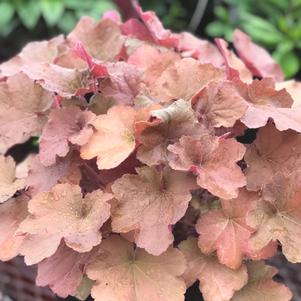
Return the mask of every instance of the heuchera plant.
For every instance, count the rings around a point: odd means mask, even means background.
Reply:
[[[300,83],[294,81],[284,82],[281,70],[266,51],[253,43],[247,35],[237,29],[234,34],[235,54],[223,39],[216,39],[215,44],[197,38],[186,32],[177,34],[165,29],[153,12],[143,12],[137,3],[133,2],[138,17],[122,23],[117,12],[109,12],[97,23],[88,17],[82,19],[67,37],[59,36],[47,41],[30,43],[16,56],[0,66],[0,234],[0,260],[7,261],[18,255],[24,256],[27,265],[38,264],[37,286],[49,286],[59,297],[74,295],[82,299],[90,294],[98,301],[183,301],[186,289],[198,279],[205,301],[288,301],[292,296],[289,289],[273,280],[277,270],[263,262],[275,254],[277,246],[291,263],[301,262],[301,120]],[[39,136],[39,152],[17,165],[9,154],[10,147],[24,142],[34,136]],[[247,136],[250,131],[256,132],[256,140]]]

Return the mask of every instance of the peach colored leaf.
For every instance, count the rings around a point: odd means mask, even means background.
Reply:
[[[149,86],[150,92],[153,97],[158,98],[162,102],[168,102],[172,100],[179,99],[190,100],[191,97],[207,85],[212,81],[225,79],[226,76],[223,70],[215,67],[211,64],[200,64],[197,60],[190,58],[184,58],[175,62],[167,67],[153,83]]]
[[[97,164],[99,169],[110,169],[116,167],[126,159],[134,150],[136,146],[134,132],[134,125],[136,114],[135,108],[124,106],[115,106],[108,110],[107,114],[100,115],[91,123],[94,127],[95,131],[88,143],[81,147],[81,157],[84,159],[91,159],[97,156]]]
[[[37,84],[22,73],[9,77],[6,81],[0,82],[0,153],[5,153],[9,148],[15,144],[24,142],[32,136],[39,135],[46,120],[46,113],[52,103],[52,98],[50,93],[45,91]]]
[[[253,75],[261,77],[270,77],[274,79],[279,82],[284,80],[284,75],[280,67],[274,60],[266,50],[252,42],[251,38],[239,29],[234,30],[233,40],[234,46],[240,57],[253,74]]]
[[[7,261],[18,255],[20,246],[23,240],[23,236],[15,235],[20,223],[26,218],[27,214],[27,207],[28,201],[24,197],[20,196],[19,197],[10,199],[0,206],[0,230],[1,234],[0,239],[0,261]]]
[[[235,81],[235,85],[236,84],[239,91],[251,105],[256,106],[263,106],[283,108],[289,108],[293,105],[293,100],[289,93],[285,89],[277,90],[275,86],[275,82],[270,78],[265,78],[261,80],[254,79],[251,84],[245,84],[239,81]]]
[[[45,246],[47,243],[47,238],[52,239],[58,238],[58,244],[62,238],[68,246],[79,252],[86,252],[91,250],[93,246],[98,245],[101,241],[101,234],[99,230],[104,223],[110,216],[110,206],[107,202],[113,198],[111,194],[98,190],[92,192],[83,197],[79,186],[65,183],[67,184],[58,184],[52,188],[50,192],[43,192],[34,196],[30,201],[28,207],[30,215],[20,224],[20,233],[26,233],[34,235],[39,235],[45,239]],[[56,250],[48,256],[51,256]]]
[[[19,248],[19,254],[24,256],[24,261],[26,265],[34,265],[51,256],[55,253],[59,246],[61,241],[61,237],[56,234],[27,234],[20,232],[20,227],[15,235],[23,236],[23,241]]]
[[[225,40],[218,38],[214,40],[221,53],[223,57],[225,66],[226,66],[227,74],[228,79],[231,80],[236,77],[240,78],[243,82],[247,82],[248,83],[252,81],[252,75],[248,68],[245,66],[244,62],[237,57],[234,52],[228,49],[228,44]]]
[[[135,65],[143,70],[143,79],[145,83],[149,86],[155,81],[168,66],[172,64],[176,61],[180,60],[180,56],[176,53],[172,51],[162,51],[155,47],[148,45],[143,44],[134,51],[129,57],[127,62],[131,64]]]
[[[137,158],[142,162],[150,166],[162,163],[166,163],[168,159],[167,147],[169,143],[177,142],[182,135],[198,136],[204,130],[203,126],[199,124],[194,112],[191,107],[190,103],[181,99],[164,108],[152,111],[150,115],[156,119],[146,125],[138,136],[138,141],[142,144],[138,149]]]
[[[233,270],[222,264],[218,260],[214,255],[204,255],[197,246],[197,239],[190,237],[185,241],[181,242],[179,246],[180,251],[184,254],[187,262],[187,268],[183,276],[187,285],[190,286],[198,279],[200,283],[199,287],[205,301],[227,301],[231,299],[235,292],[241,289],[248,281],[247,269],[245,265],[241,265],[237,270]]]
[[[92,56],[94,58],[98,60],[109,61],[113,60],[120,52],[124,41],[124,39],[121,34],[118,24],[107,18],[103,19],[96,23],[93,18],[87,16],[81,18],[81,19],[70,34],[68,35],[67,40],[72,48],[77,42],[81,42],[85,46],[87,50]]]
[[[194,105],[194,109],[197,113],[199,121],[200,120],[204,123],[214,127],[233,127],[236,121],[240,119],[245,113],[247,111],[248,105],[244,98],[240,95],[233,84],[229,81],[225,81],[221,82],[214,82],[210,83],[207,87],[197,93],[192,99],[192,104]]]
[[[39,154],[41,163],[46,166],[55,165],[57,156],[60,157],[65,157],[69,151],[70,148],[69,143],[80,145],[85,145],[93,134],[93,129],[91,125],[96,116],[95,114],[89,111],[82,111],[79,107],[73,106],[70,106],[54,110],[50,113],[48,121],[43,130],[40,140],[40,149]]]
[[[240,168],[240,167],[235,163],[243,158],[245,151],[245,147],[234,139],[226,139],[216,137],[204,132],[203,135],[198,138],[187,136],[183,136],[178,143],[168,146],[168,150],[171,152],[169,163],[170,167],[176,170],[189,171],[193,171],[197,176],[197,184],[201,187],[206,189],[214,195],[226,199],[237,197],[238,193],[238,188],[245,186],[246,180]]]
[[[63,97],[69,98],[76,95],[84,93],[85,91],[89,91],[90,85],[92,84],[89,71],[86,69],[71,69],[63,67],[53,64],[46,63],[42,63],[34,67],[36,68],[23,67],[22,70],[27,76],[33,80],[37,81],[44,89],[49,91],[54,92]]]
[[[235,294],[231,301],[265,301],[269,300],[278,301],[288,301],[292,299],[292,294],[288,288],[284,285],[273,280],[273,277],[277,274],[278,270],[275,268],[264,264],[264,262],[251,262],[247,263],[249,278],[248,284]]]
[[[58,36],[53,38],[47,41],[29,42],[21,51],[21,52],[11,59],[1,64],[0,65],[0,76],[11,76],[16,74],[20,72],[24,65],[33,68],[37,65],[41,63],[53,63],[60,52],[60,47],[62,47],[64,43],[64,38],[62,34]]]
[[[249,106],[245,114],[241,119],[244,124],[250,128],[256,128],[264,126],[268,121],[269,119],[273,119],[277,128],[281,131],[289,129],[292,129],[301,133],[301,124],[300,120],[301,116],[301,108],[297,107],[291,108],[293,100],[289,93],[284,89],[277,91],[273,82],[271,79],[263,79],[260,81],[256,80],[247,86],[238,83],[238,89],[248,102]]]
[[[136,229],[135,241],[138,247],[145,248],[151,254],[158,255],[165,251],[174,239],[169,226],[176,223],[185,213],[191,198],[190,190],[196,187],[193,177],[187,174],[166,169],[160,172],[148,167],[142,167],[137,169],[137,175],[126,174],[114,182],[112,189],[114,195],[118,202],[117,207],[112,214],[112,225],[113,231],[120,233],[125,233]]]
[[[100,247],[101,251],[95,261],[88,265],[87,270],[88,277],[96,282],[92,288],[91,294],[95,301],[129,300],[134,301],[184,301],[184,294],[186,290],[186,286],[184,282],[180,277],[183,273],[185,269],[185,259],[179,250],[170,247],[166,252],[159,256],[153,256],[138,248],[134,249],[133,244],[117,236],[112,236],[103,241]]]
[[[235,199],[229,200],[221,200],[221,209],[209,211],[200,216],[196,226],[196,230],[200,234],[198,244],[203,253],[209,254],[217,250],[217,255],[220,262],[233,269],[239,268],[244,257],[251,254],[249,243],[249,239],[254,230],[246,222],[246,218],[248,213],[252,208],[253,203],[258,199],[258,194],[244,190],[240,190],[239,196]],[[266,252],[264,252],[260,255],[264,258],[271,255],[270,248]],[[255,256],[257,260],[260,257]]]
[[[263,200],[258,200],[253,210],[248,213],[247,223],[258,231],[251,237],[251,244],[254,249],[259,249],[265,246],[272,240],[278,240],[282,245],[282,251],[288,260],[294,263],[301,262],[301,200],[300,177],[300,173],[296,173],[289,175],[278,174],[272,179],[274,180],[263,189]]]
[[[37,286],[49,286],[55,294],[65,299],[69,295],[74,295],[77,289],[84,277],[86,267],[94,258],[97,252],[97,248],[92,249],[92,251],[84,253],[79,253],[69,248],[62,242],[55,254],[39,263],[38,266],[38,272],[36,282]]]
[[[2,155],[0,155],[0,204],[8,200],[8,199],[14,195],[17,190],[24,188],[24,180],[22,179],[18,179],[16,175],[16,166],[15,162],[13,158],[9,156],[6,157]]]
[[[210,43],[209,41],[200,39],[188,32],[183,32],[178,35],[179,43],[178,41],[177,50],[180,51],[183,57],[192,57],[196,59],[203,64],[210,63],[217,67],[221,67],[223,63],[223,58],[214,44]]]
[[[271,124],[269,124],[258,131],[256,139],[248,149],[244,158],[247,164],[246,176],[247,178],[247,188],[250,190],[259,190],[272,180],[272,177],[278,172],[284,172],[289,173],[296,169],[298,169],[301,163],[301,137],[295,132],[290,130],[282,132],[277,131],[275,127]]]
[[[279,90],[285,89],[291,96],[293,100],[294,101],[292,106],[293,108],[297,108],[301,107],[301,82],[294,80],[289,80],[287,81],[276,83],[276,89]]]

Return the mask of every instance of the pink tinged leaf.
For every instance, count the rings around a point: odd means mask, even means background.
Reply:
[[[197,182],[199,186],[208,190],[214,195],[222,198],[229,199],[237,197],[239,188],[245,186],[246,181],[240,167],[235,163],[243,158],[245,151],[245,147],[234,139],[229,139],[219,138],[212,136],[208,133],[204,132],[203,135],[198,138],[187,136],[183,136],[178,143],[168,146],[168,150],[170,151],[169,164],[174,170],[194,171],[197,176]]]
[[[234,125],[245,113],[247,111],[248,105],[246,101],[238,92],[233,84],[229,81],[223,81],[219,82],[213,82],[193,96],[192,101],[193,106],[198,115],[198,119],[202,121],[209,126],[218,127],[233,127]]]
[[[92,297],[97,301],[120,300],[143,301],[184,301],[184,294],[186,290],[186,286],[184,282],[180,277],[183,273],[185,269],[185,258],[178,249],[170,248],[164,253],[159,256],[154,256],[149,254],[143,250],[138,248],[134,249],[132,243],[128,242],[120,237],[113,235],[107,239],[101,244],[99,256],[87,267],[87,274],[89,278],[96,281],[91,292]]]
[[[196,238],[189,237],[186,241],[181,242],[179,246],[180,251],[184,254],[187,262],[187,267],[183,276],[187,286],[191,286],[196,280],[200,280],[200,290],[205,301],[227,301],[231,299],[236,291],[240,290],[243,286],[247,284],[248,280],[247,267],[243,264],[238,269],[234,270],[220,263],[216,257],[211,255],[208,256],[202,253],[198,247]]]
[[[292,107],[295,108],[299,108],[301,105],[301,84],[299,81],[293,80],[287,80],[289,81],[280,82],[275,84],[276,88],[276,90],[280,90],[285,89],[291,96],[293,100],[293,104]]]
[[[9,77],[14,75],[20,72],[25,65],[29,68],[34,68],[38,65],[42,63],[54,63],[56,58],[60,53],[64,45],[64,39],[63,35],[60,35],[51,39],[48,41],[30,42],[23,48],[19,54],[6,62],[0,64],[0,76],[5,76]]]
[[[89,111],[83,111],[75,106],[69,106],[61,109],[53,110],[49,116],[48,122],[44,128],[40,141],[40,160],[43,165],[48,166],[55,164],[57,156],[60,157],[65,157],[70,149],[70,144],[83,145],[87,143],[93,134],[93,129],[91,125],[96,116],[95,114]]]
[[[2,155],[0,155],[0,204],[6,201],[15,194],[17,190],[24,188],[24,180],[19,178],[17,178],[16,171],[16,166],[15,162],[13,158],[9,156],[6,157]]]
[[[29,167],[28,175],[26,179],[26,184],[29,188],[30,195],[33,195],[51,190],[52,187],[59,182],[61,183],[67,181],[73,184],[79,184],[81,177],[79,167],[73,156],[67,156],[66,158],[57,160],[56,164],[47,167],[43,165],[40,161],[39,155],[35,156],[37,157],[32,158]]]
[[[272,240],[278,240],[282,245],[282,251],[288,260],[294,263],[301,262],[301,238],[301,227],[300,223],[301,213],[301,202],[300,179],[300,174],[296,172],[289,175],[285,175],[282,173],[277,173],[272,182],[264,187],[262,199],[257,202],[254,207],[249,213],[247,221],[251,226],[258,230],[251,239],[251,244],[254,249],[259,249],[265,246]]]
[[[136,145],[134,134],[134,125],[136,113],[135,108],[124,106],[113,106],[106,114],[100,115],[91,123],[95,127],[95,132],[86,144],[81,147],[81,157],[84,159],[91,159],[97,156],[97,164],[99,169],[110,169],[115,167],[122,163],[134,150]]]
[[[284,285],[273,280],[273,278],[277,273],[279,271],[275,268],[264,264],[264,262],[249,262],[247,264],[249,279],[248,284],[241,289],[240,291],[236,292],[234,296],[230,301],[264,301],[268,300],[279,301],[288,301],[292,299],[292,294],[288,288]]]
[[[54,92],[63,97],[69,98],[73,96],[80,95],[90,91],[93,83],[89,71],[85,69],[71,69],[63,67],[53,64],[45,63],[41,63],[33,69],[31,68],[23,67],[22,70],[27,76],[33,80],[37,81],[44,89],[49,91]]]
[[[180,60],[180,56],[176,53],[172,51],[161,51],[157,48],[152,46],[143,44],[143,45],[137,48],[128,58],[127,62],[136,66],[143,70],[143,80],[148,86],[152,85],[166,68],[171,65],[176,61]]]
[[[4,153],[12,146],[16,144],[22,143],[29,139],[30,137],[39,135],[46,120],[47,111],[50,107],[52,103],[52,94],[46,91],[23,73],[19,73],[1,82],[0,83],[0,153]]]
[[[256,140],[252,144],[247,150],[245,157],[245,160],[247,164],[246,174],[247,180],[247,189],[256,191],[263,188],[267,184],[271,182],[274,175],[279,172],[289,174],[296,169],[296,166],[300,166],[301,162],[301,138],[299,134],[290,130],[281,132],[277,130],[273,124],[269,124],[258,131]],[[259,173],[261,177],[257,177]]]
[[[115,22],[115,23],[119,24],[123,21],[121,21],[121,17],[118,11],[112,10],[108,10],[110,11],[107,11],[103,14],[102,19],[110,19],[110,20]]]
[[[250,128],[256,128],[264,126],[268,121],[269,119],[273,119],[276,126],[281,131],[289,129],[292,129],[301,133],[301,124],[300,119],[301,113],[301,109],[297,107],[295,108],[290,108],[294,101],[285,89],[278,91],[275,88],[274,82],[270,79],[264,79],[260,81],[256,80],[248,86],[243,86],[242,84],[238,84],[238,89],[241,94],[247,101],[249,105],[248,109],[245,114],[241,119],[244,124]]]
[[[123,35],[136,38],[140,40],[146,40],[144,41],[154,42],[153,39],[153,38],[148,30],[145,25],[140,22],[139,20],[133,18],[128,20],[120,26],[121,31]]]
[[[1,233],[0,240],[0,261],[7,261],[18,255],[20,246],[23,240],[23,236],[15,235],[20,223],[26,218],[27,214],[27,206],[28,202],[23,196],[19,197],[10,199],[0,206],[0,229]]]
[[[167,47],[175,47],[178,43],[178,39],[177,35],[172,33],[171,31],[164,28],[163,25],[159,19],[153,11],[151,11],[143,12],[142,8],[141,8],[136,0],[132,0],[132,2],[136,11],[141,19],[148,30],[153,39],[157,44]]]
[[[279,82],[284,81],[284,75],[279,65],[277,64],[266,50],[252,42],[251,38],[243,32],[238,29],[237,28],[234,32],[233,38],[234,46],[240,57],[253,74],[254,76],[265,77],[270,77],[274,79]]]
[[[101,81],[99,85],[101,92],[104,97],[112,98],[117,104],[132,105],[134,101],[135,97],[137,97],[141,91],[142,85],[142,79],[143,71],[136,67],[132,65],[125,62],[115,62],[117,63],[107,64],[108,77]]]
[[[104,64],[95,62],[92,57],[86,50],[84,46],[81,42],[77,42],[73,48],[71,50],[74,54],[86,62],[92,75],[96,78],[103,77],[108,75],[108,72],[106,67]]]
[[[202,252],[206,254],[210,254],[215,251],[217,251],[217,255],[220,262],[233,269],[236,269],[240,267],[243,259],[252,253],[249,244],[249,240],[251,235],[255,230],[246,224],[246,218],[248,213],[252,208],[253,203],[258,199],[258,195],[256,193],[248,192],[245,190],[240,190],[239,196],[235,199],[221,201],[222,208],[217,210],[212,210],[201,215],[196,226],[196,230],[200,234],[198,244]],[[263,256],[265,258],[272,253],[268,249],[261,253],[263,254],[257,254],[257,258],[254,256],[255,259],[259,259],[259,255]]]
[[[164,252],[173,241],[173,237],[169,226],[175,224],[185,213],[191,198],[190,190],[195,189],[195,183],[193,178],[185,173],[178,172],[167,169],[160,172],[148,167],[137,168],[137,175],[133,175],[127,174],[116,180],[112,186],[113,193],[118,202],[116,207],[112,214],[112,225],[113,231],[120,233],[125,233],[136,229],[135,241],[138,246],[146,249],[150,254],[158,255]]]
[[[227,77],[230,81],[231,80],[238,77],[239,78],[244,82],[251,82],[253,77],[252,76],[251,72],[249,70],[245,65],[243,61],[242,61],[236,56],[234,52],[228,49],[228,44],[225,40],[218,38],[215,41],[215,42],[221,53],[223,57],[227,72]]]
[[[183,57],[192,57],[196,59],[200,62],[204,64],[209,63],[213,64],[216,67],[221,67],[223,63],[223,58],[214,44],[210,43],[209,41],[200,39],[196,37],[188,32],[183,32],[178,35],[179,41],[177,46],[177,50],[180,51]]]
[[[59,246],[61,241],[61,236],[54,234],[27,234],[21,233],[18,229],[17,234],[24,237],[22,243],[19,248],[19,254],[24,256],[24,260],[27,266],[33,265],[38,263],[54,254]]]
[[[119,26],[115,21],[109,18],[105,18],[96,23],[93,18],[87,16],[80,19],[78,23],[71,33],[68,35],[67,40],[70,46],[73,47],[76,43],[81,42],[84,46],[89,54],[96,60],[108,61],[112,61],[120,52],[124,42],[124,38],[122,36],[120,31]]]
[[[102,238],[99,230],[101,227],[110,216],[110,206],[107,202],[112,199],[112,195],[104,192],[100,190],[96,190],[88,194],[83,199],[79,185],[65,184],[58,184],[52,188],[51,192],[43,192],[33,197],[29,203],[29,210],[30,214],[27,218],[20,226],[20,232],[23,233],[41,236],[41,239],[45,239],[45,245],[53,239],[57,238],[58,242],[63,238],[67,246],[79,252],[87,252],[100,243]],[[52,253],[47,256],[51,256],[56,250],[55,248]]]
[[[168,102],[175,99],[181,99],[188,100],[199,91],[208,85],[212,81],[214,81],[226,79],[226,75],[222,69],[214,67],[212,64],[200,64],[197,60],[190,58],[185,58],[175,62],[167,67],[160,75],[155,82],[154,82],[149,86],[150,92],[153,97],[158,98],[162,102]]]
[[[68,295],[74,295],[77,289],[84,277],[86,267],[94,258],[97,253],[97,248],[92,249],[92,251],[84,253],[79,253],[69,248],[63,243],[61,244],[55,253],[50,257],[44,260],[38,264],[38,273],[36,283],[39,286],[49,286],[55,294],[65,299]]]

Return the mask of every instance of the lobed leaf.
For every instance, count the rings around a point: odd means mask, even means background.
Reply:
[[[24,188],[24,180],[16,177],[16,165],[13,158],[9,156],[6,157],[2,155],[0,155],[0,203],[2,203],[13,197],[17,190]]]
[[[227,301],[231,299],[235,292],[241,289],[248,281],[247,267],[243,265],[236,270],[233,270],[219,262],[217,258],[213,255],[206,255],[201,252],[197,245],[197,239],[189,237],[186,241],[181,242],[179,246],[180,251],[184,254],[188,265],[183,276],[188,286],[192,285],[197,279],[201,282],[199,286],[205,301]]]
[[[287,287],[282,284],[278,283],[271,278],[277,273],[277,269],[273,267],[265,265],[263,262],[253,262],[247,264],[249,277],[249,281],[247,285],[243,287],[241,291],[235,293],[235,294],[231,301],[263,301],[268,300],[283,301],[287,301],[292,299],[292,295],[290,291]]]
[[[137,175],[126,174],[114,182],[112,189],[114,195],[117,200],[117,206],[112,214],[112,228],[114,232],[123,233],[134,231],[134,238],[138,247],[143,248],[153,255],[159,255],[163,253],[173,241],[173,237],[170,226],[176,223],[185,213],[191,198],[190,190],[195,188],[194,179],[189,175],[166,168],[162,171],[158,171],[154,168],[146,167],[136,168]]]
[[[213,194],[219,197],[227,199],[237,197],[238,193],[238,188],[242,187],[247,183],[244,176],[236,162],[243,158],[245,151],[244,146],[233,139],[218,138],[205,132],[200,137],[196,138],[188,136],[182,136],[178,143],[168,146],[168,149],[171,153],[169,161],[169,165],[175,170],[190,171],[197,175],[197,184],[201,187],[206,189]]]
[[[200,216],[196,226],[196,229],[200,236],[199,237],[198,244],[202,252],[206,254],[210,254],[215,251],[217,251],[217,256],[220,262],[233,269],[237,269],[241,266],[242,262],[245,257],[253,257],[256,259],[271,257],[275,252],[275,245],[268,245],[269,242],[256,250],[260,251],[261,248],[267,247],[258,254],[254,254],[255,249],[249,244],[249,240],[252,234],[256,230],[247,224],[247,216],[252,207],[253,203],[258,199],[258,195],[255,193],[249,192],[245,190],[241,190],[237,198],[229,200],[221,200],[221,209],[209,211]]]
[[[54,254],[63,238],[67,246],[79,252],[87,252],[97,245],[101,242],[101,234],[99,230],[101,227],[110,216],[110,206],[107,202],[112,199],[112,195],[104,192],[99,189],[90,193],[83,197],[79,185],[67,184],[58,184],[53,187],[50,192],[43,192],[34,196],[29,202],[28,209],[30,214],[20,225],[20,233],[33,235],[29,239],[40,240],[44,241],[42,245],[44,252],[51,246],[51,253],[35,260],[32,256],[32,244],[28,243],[23,249],[21,247],[21,254],[33,259],[27,261],[35,263]],[[39,251],[37,245],[35,248]]]
[[[164,253],[159,256],[154,256],[149,254],[143,250],[138,248],[134,249],[132,243],[128,242],[120,237],[114,235],[103,241],[100,248],[102,251],[94,262],[89,265],[87,269],[87,274],[89,278],[96,281],[91,292],[92,297],[97,301],[119,300],[148,301],[156,300],[161,301],[183,301],[186,288],[184,281],[180,277],[185,269],[185,260],[183,255],[176,249],[170,248]]]

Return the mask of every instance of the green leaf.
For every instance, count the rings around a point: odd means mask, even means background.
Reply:
[[[62,32],[66,34],[70,32],[74,27],[78,20],[78,19],[74,14],[73,12],[66,12],[60,20],[58,21],[57,25]]]
[[[285,16],[282,16],[278,18],[277,23],[277,24],[279,28],[282,32],[286,32],[286,33],[288,32],[290,27]]]
[[[214,14],[222,21],[226,23],[227,21],[228,23],[229,17],[229,13],[227,9],[225,7],[221,6],[217,6],[214,10]]]
[[[109,10],[116,10],[117,8],[115,4],[113,2],[104,0],[103,1],[99,1],[90,6],[89,10],[85,11],[80,10],[76,11],[76,16],[80,18],[81,17],[85,15],[88,15],[92,17],[97,20],[100,19],[104,12],[108,11]]]
[[[301,20],[295,24],[294,25],[290,30],[289,33],[289,35],[294,41],[298,42],[301,38]]]
[[[226,34],[229,29],[229,27],[228,25],[223,23],[219,21],[215,21],[207,25],[206,29],[205,29],[207,34],[210,36],[215,37],[225,37]],[[233,28],[231,28],[231,31],[233,31]]]
[[[10,21],[11,21],[14,14],[14,8],[11,3],[7,2],[4,2],[0,3],[0,27],[2,31],[2,27],[6,27]]]
[[[64,10],[64,5],[63,1],[59,0],[42,0],[41,3],[41,7],[43,16],[48,26],[51,27],[57,24],[61,17],[62,17]]]
[[[299,56],[296,56],[294,52],[290,51],[289,52],[283,53],[280,55],[279,56],[275,55],[277,57],[276,59],[277,61],[280,65],[285,74],[286,78],[288,78],[292,77],[297,73],[300,68],[300,61],[298,57]]]
[[[19,24],[18,20],[13,20],[6,25],[7,26],[1,27],[0,28],[0,35],[1,37],[5,37],[9,35],[17,26]]]
[[[84,276],[80,284],[76,290],[76,292],[74,296],[80,300],[86,300],[90,294],[91,290],[92,287],[95,282],[95,281],[90,280],[88,277]]]
[[[296,7],[301,6],[301,0],[291,0],[291,3],[293,7]]]
[[[22,0],[17,0],[16,2],[15,0],[18,15],[23,25],[29,29],[33,29],[36,25],[39,19],[41,12],[40,2],[39,1],[29,0],[25,2],[21,1]]]
[[[270,0],[268,1],[267,1],[270,6],[274,6],[274,7],[285,11],[287,9],[288,3],[287,4],[288,0],[287,1],[279,0]]]
[[[259,17],[253,15],[251,14],[245,13],[240,17],[242,17],[242,21],[241,25],[242,29],[248,33],[256,42],[264,44],[271,46],[275,46],[274,45],[282,42],[283,38],[283,34],[272,24],[271,24],[267,21]]]
[[[67,9],[68,8],[75,10],[87,10],[93,6],[93,0],[92,1],[90,0],[83,1],[75,0],[64,0],[64,5]],[[95,4],[95,1],[94,2]]]

